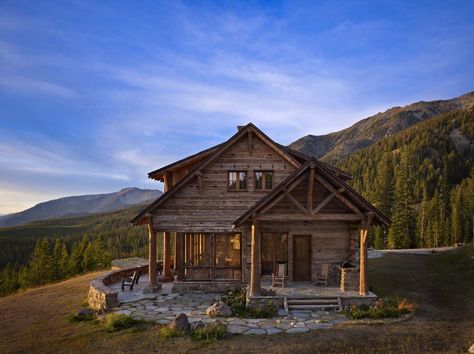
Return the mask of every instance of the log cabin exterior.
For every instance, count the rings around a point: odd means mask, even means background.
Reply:
[[[251,123],[238,129],[237,133],[225,142],[149,173],[150,178],[164,182],[165,193],[147,207],[132,220],[133,225],[147,225],[149,232],[149,291],[157,291],[159,287],[156,276],[156,233],[163,232],[163,271],[165,279],[172,279],[172,263],[177,280],[174,285],[178,291],[227,289],[238,284],[249,285],[249,298],[260,296],[261,282],[275,272],[278,263],[286,263],[289,282],[314,282],[321,263],[330,264],[330,284],[336,286],[339,266],[344,262],[356,262],[357,245],[360,244],[359,284],[358,289],[361,296],[368,295],[367,276],[367,232],[371,224],[387,226],[390,222],[385,216],[348,185],[349,174],[311,157],[278,144]],[[172,238],[175,246],[173,256],[171,252]]]

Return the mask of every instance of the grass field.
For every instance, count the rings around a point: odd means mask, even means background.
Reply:
[[[471,258],[474,254],[473,248],[464,248],[452,253],[434,256],[420,255],[388,254],[381,258],[370,260],[369,278],[372,290],[382,296],[397,296],[408,299],[420,306],[417,314],[409,321],[380,326],[347,326],[326,330],[318,330],[298,335],[255,336],[235,336],[215,343],[198,343],[186,338],[158,339],[156,327],[140,332],[127,331],[107,334],[101,327],[87,323],[70,323],[65,319],[72,311],[79,308],[86,295],[89,281],[97,274],[86,275],[57,284],[30,290],[16,295],[0,298],[0,353],[106,353],[185,352],[221,353],[234,352],[257,353],[312,353],[316,352],[331,353],[464,353],[474,341],[474,262]]]

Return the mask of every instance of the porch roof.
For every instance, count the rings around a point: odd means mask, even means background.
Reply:
[[[234,226],[239,227],[255,214],[257,214],[261,211],[279,196],[286,191],[288,187],[300,177],[304,175],[312,167],[317,169],[319,174],[320,174],[332,184],[334,185],[334,189],[343,188],[345,195],[361,212],[366,214],[371,212],[374,213],[374,218],[373,222],[385,227],[389,226],[391,222],[387,217],[347,184],[347,183],[332,172],[322,163],[315,159],[312,158],[303,165],[285,180],[248,210],[240,217],[234,221]]]

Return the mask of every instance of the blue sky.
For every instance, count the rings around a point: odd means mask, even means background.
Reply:
[[[254,1],[250,2],[148,1],[4,1],[0,3],[0,214],[18,211],[42,201],[66,195],[109,192],[130,186],[161,188],[160,184],[146,179],[146,173],[161,166],[224,140],[234,133],[237,125],[252,121],[278,142],[287,144],[306,134],[322,134],[345,128],[360,119],[391,107],[416,101],[449,98],[474,90],[474,24],[474,1],[312,1],[300,2]]]

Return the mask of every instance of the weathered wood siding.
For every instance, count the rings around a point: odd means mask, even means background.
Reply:
[[[356,248],[358,235],[357,231],[358,223],[335,221],[320,221],[318,222],[262,222],[260,227],[262,232],[273,232],[288,233],[288,271],[289,281],[293,280],[293,235],[311,235],[311,276],[314,282],[320,267],[321,263],[330,263],[330,285],[336,285],[339,274],[337,268],[344,261],[355,261]],[[249,233],[247,233],[247,243],[246,254],[250,255],[251,250],[250,248]],[[246,258],[247,267],[246,276],[248,277],[250,266],[250,256]]]
[[[194,178],[161,205],[153,214],[154,227],[159,231],[200,232],[233,232],[232,223],[259,200],[269,192],[267,191],[255,191],[254,171],[264,170],[273,171],[273,184],[274,188],[294,171],[295,167],[257,137],[253,136],[253,147],[251,156],[249,152],[247,135],[245,135],[230,147],[210,165],[202,171],[203,187],[202,194],[199,189],[198,178]],[[228,191],[228,172],[234,170],[248,171],[248,190],[240,192]]]

